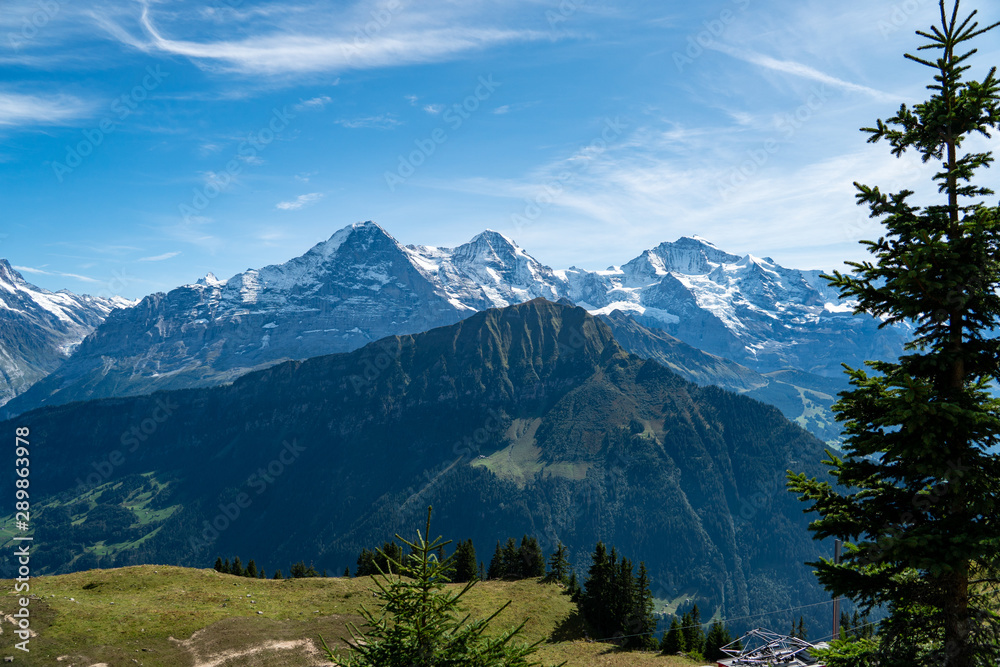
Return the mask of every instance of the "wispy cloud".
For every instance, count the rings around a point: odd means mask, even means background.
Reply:
[[[168,260],[181,254],[181,251],[176,251],[172,252],[169,252],[154,256],[140,258],[136,261],[145,262],[156,262]]]
[[[537,104],[537,102],[521,102],[523,103],[518,103],[503,105],[494,109],[492,113],[496,115],[502,115],[527,109]]]
[[[102,281],[90,277],[78,274],[55,271],[49,271],[38,268],[23,266],[14,266],[13,268],[19,272],[39,275],[56,276],[70,278],[89,283],[98,283]]]
[[[381,114],[379,115],[350,119],[341,119],[334,122],[346,128],[390,129],[403,124],[390,114]]]
[[[297,210],[311,205],[322,199],[324,195],[321,193],[309,193],[298,196],[295,200],[279,202],[276,206],[277,209],[282,210]]]
[[[121,42],[147,52],[156,51],[187,57],[203,66],[249,74],[277,76],[281,75],[344,71],[434,62],[448,59],[465,52],[511,42],[543,39],[547,34],[529,30],[466,27],[460,26],[385,30],[358,41],[352,30],[343,27],[324,34],[321,27],[313,28],[314,34],[303,33],[301,26],[279,26],[269,34],[213,41],[170,38],[158,25],[148,5],[142,9],[140,23],[144,36],[137,37],[109,19],[95,16],[95,20],[110,34]],[[361,28],[369,17],[355,27]]]
[[[845,90],[864,94],[880,101],[890,101],[898,98],[885,92],[844,80],[827,74],[807,65],[795,61],[778,59],[752,51],[738,48],[718,42],[713,42],[707,47],[737,59],[771,70],[811,80]]]
[[[60,125],[90,115],[94,109],[94,105],[77,97],[62,94],[49,96],[41,96],[0,91],[0,126],[13,126]]]
[[[294,110],[298,111],[321,110],[333,100],[328,96],[319,96],[307,100],[303,100],[294,106]]]
[[[423,110],[428,113],[434,115],[441,113],[444,109],[444,105],[440,104],[428,104],[423,107]]]

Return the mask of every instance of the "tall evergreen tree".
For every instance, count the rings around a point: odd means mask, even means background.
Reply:
[[[571,567],[568,558],[568,551],[561,541],[557,545],[556,551],[550,556],[548,564],[548,572],[545,578],[546,582],[558,582],[564,584],[568,584]]]
[[[700,611],[696,602],[691,611],[684,615],[682,622],[685,639],[685,643],[689,652],[701,654],[704,649],[705,634],[701,625]]]
[[[640,562],[639,571],[635,579],[634,594],[631,604],[626,629],[626,647],[639,649],[650,648],[655,649],[657,643],[653,635],[656,629],[657,623],[653,616],[654,600],[650,588],[649,576],[644,562]]]
[[[478,572],[476,555],[474,546],[472,540],[468,540],[459,542],[456,548],[455,555],[455,570],[454,581],[457,583],[464,583],[472,581],[478,578]]]
[[[704,646],[703,657],[708,661],[717,661],[729,657],[720,649],[734,641],[729,631],[728,627],[719,621],[715,621],[706,636]]]
[[[250,559],[245,570],[245,576],[249,578],[257,578],[257,568],[254,559]]]
[[[674,615],[669,629],[664,635],[661,645],[661,652],[666,655],[674,655],[685,652],[687,649],[685,638],[681,623],[678,618]]]
[[[527,622],[498,634],[486,633],[489,625],[510,603],[485,619],[469,622],[461,604],[462,598],[476,583],[470,582],[457,592],[449,592],[445,586],[454,571],[454,555],[443,560],[433,557],[436,550],[447,543],[439,537],[429,542],[431,513],[429,507],[425,534],[418,533],[413,543],[396,536],[413,550],[405,561],[390,559],[393,571],[404,576],[379,575],[374,580],[379,590],[380,609],[374,612],[362,606],[361,612],[368,631],[363,634],[353,623],[348,626],[353,638],[347,642],[351,650],[347,656],[337,655],[321,640],[330,660],[346,667],[443,667],[447,666],[504,667],[533,667],[528,659],[542,640],[532,645],[516,644]]]
[[[520,578],[528,578],[543,577],[545,574],[545,562],[544,555],[538,543],[537,538],[525,535],[522,539],[518,552],[519,560]]]
[[[219,572],[223,572],[223,562],[221,558],[222,557],[218,557],[215,563],[214,567],[215,571]]]
[[[244,576],[245,572],[240,559],[238,556],[234,557],[230,566],[230,573],[236,576]]]
[[[567,586],[567,592],[570,596],[572,601],[579,603],[581,602],[583,593],[582,589],[580,585],[575,571],[572,571]]]
[[[505,575],[503,559],[503,554],[500,542],[498,539],[494,555],[491,560],[488,572],[488,579],[493,580],[502,579]]]
[[[635,580],[633,574],[633,567],[631,561],[623,557],[612,573],[612,590],[608,603],[612,624],[611,630],[612,634],[621,637],[633,634],[627,624],[631,616],[636,599]]]
[[[973,13],[963,17],[956,0],[950,10],[939,0],[940,24],[918,34],[927,40],[917,51],[932,51],[933,57],[905,56],[935,71],[929,99],[910,108],[904,103],[894,117],[865,129],[872,144],[886,139],[896,157],[913,150],[925,161],[940,161],[941,168],[933,177],[941,199],[924,205],[911,204],[912,190],[884,194],[876,187],[857,184],[859,202],[886,226],[883,238],[864,242],[875,260],[851,264],[852,274],[834,273],[830,283],[857,303],[855,311],[881,318],[880,326],[909,323],[915,338],[897,362],[866,362],[872,371],[848,369],[853,388],[834,407],[847,432],[843,456],[830,454],[827,463],[840,486],[790,474],[789,487],[821,517],[810,524],[816,538],[839,537],[848,541],[841,565],[826,559],[814,564],[821,582],[833,595],[851,598],[866,610],[885,605],[891,613],[880,629],[877,653],[881,664],[933,664],[949,667],[995,664],[1000,656],[1000,625],[995,592],[987,584],[1000,580],[998,557],[1000,458],[993,447],[1000,442],[1000,404],[988,390],[1000,377],[1000,339],[990,334],[1000,323],[1000,208],[984,202],[995,193],[973,183],[974,175],[994,160],[989,152],[962,152],[965,141],[976,134],[988,136],[1000,125],[1000,90],[994,66],[982,81],[965,80],[973,50],[967,43],[1000,25],[980,26]]]
[[[224,562],[220,571],[223,573],[230,574],[231,572],[231,565],[229,559],[227,558]]]
[[[274,574],[272,578],[275,580],[281,580],[283,579],[283,575],[281,569],[277,569]]]
[[[589,570],[581,605],[582,612],[600,638],[608,637],[613,633],[608,612],[607,603],[611,596],[613,571],[614,565],[609,557],[603,542],[598,542],[592,555],[592,563]]]
[[[514,538],[509,538],[504,545],[502,553],[502,564],[503,578],[512,579],[522,579],[521,568],[520,552]]]

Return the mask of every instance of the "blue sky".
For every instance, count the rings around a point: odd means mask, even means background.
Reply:
[[[878,228],[853,202],[852,180],[924,192],[929,167],[889,156],[884,146],[868,146],[858,128],[923,98],[929,72],[901,57],[920,43],[913,32],[934,23],[938,5],[932,1],[712,0],[700,3],[581,0],[472,0],[325,2],[235,0],[77,3],[60,0],[7,0],[0,18],[0,253],[38,286],[134,298],[193,281],[211,271],[224,278],[249,267],[287,261],[351,222],[374,219],[403,243],[456,246],[486,228],[502,231],[546,265],[595,269],[622,263],[660,242],[696,233],[731,252],[770,256],[785,266],[830,269],[862,253],[856,240],[878,235]],[[1000,61],[1000,38],[982,42],[973,75]],[[1000,18],[986,0],[965,1],[964,8],[981,10],[986,21]]]

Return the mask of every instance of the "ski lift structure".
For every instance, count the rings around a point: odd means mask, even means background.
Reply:
[[[825,667],[814,659],[808,650],[828,647],[825,643],[814,645],[802,639],[784,635],[763,629],[754,629],[739,639],[721,648],[721,651],[731,657],[718,661],[717,666],[722,667]]]

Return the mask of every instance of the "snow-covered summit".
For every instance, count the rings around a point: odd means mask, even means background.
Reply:
[[[866,358],[889,358],[899,353],[905,333],[892,328],[879,332],[876,321],[854,317],[819,277],[819,272],[784,268],[769,258],[729,253],[701,237],[684,237],[652,247],[624,264],[600,272],[576,268],[552,270],[498,231],[487,230],[456,247],[402,245],[378,224],[370,221],[351,224],[286,263],[250,269],[223,281],[210,274],[196,283],[145,298],[136,308],[114,311],[63,366],[11,405],[21,409],[103,396],[147,393],[156,389],[211,385],[229,381],[246,372],[282,361],[351,350],[386,336],[414,333],[449,324],[480,310],[524,302],[539,297],[569,300],[599,315],[622,311],[691,345],[762,371],[795,368],[821,374],[840,374],[840,362],[857,363]],[[10,269],[0,265],[0,280],[10,283]]]
[[[0,326],[0,405],[3,405],[59,365],[82,340],[101,323],[113,309],[129,307],[134,303],[120,297],[107,298],[75,294],[66,290],[54,292],[31,284],[5,259],[0,259],[0,316],[6,326]]]

